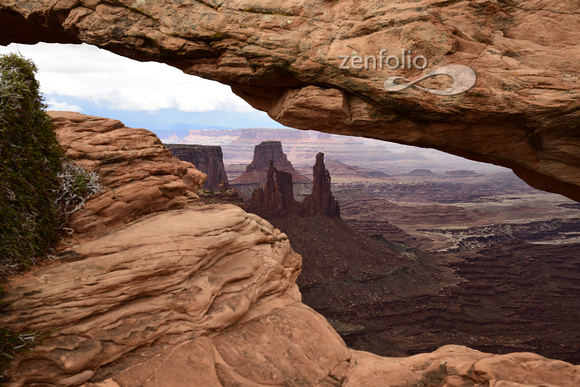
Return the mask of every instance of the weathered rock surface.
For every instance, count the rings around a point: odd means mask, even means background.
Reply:
[[[62,263],[46,268],[12,283],[4,302],[0,324],[18,330],[36,329],[50,334],[35,350],[14,361],[10,372],[13,386],[43,385],[126,386],[165,386],[188,385],[219,386],[248,385],[256,386],[278,384],[320,386],[457,385],[541,385],[576,386],[580,381],[580,367],[528,353],[497,356],[457,346],[448,346],[432,353],[403,358],[384,358],[364,352],[349,350],[323,317],[302,304],[295,282],[301,263],[300,256],[293,252],[286,236],[261,219],[234,206],[226,205],[169,211],[148,216],[100,238],[64,251],[60,256]]]
[[[528,353],[497,356],[453,345],[432,353],[405,358],[385,358],[349,349],[323,317],[301,303],[296,281],[301,268],[301,259],[291,248],[287,236],[262,219],[230,204],[176,209],[143,216],[127,225],[98,229],[101,236],[61,251],[52,265],[15,279],[8,284],[0,312],[0,325],[21,332],[35,332],[44,338],[38,346],[13,361],[9,370],[10,386],[165,386],[198,385],[209,386],[262,385],[349,386],[426,384],[431,385],[485,385],[546,384],[572,387],[579,383],[580,367]],[[125,128],[117,121],[57,112],[53,116],[67,153],[79,164],[99,172],[106,189],[95,201],[108,192],[118,193],[134,184],[144,187],[153,179],[152,186],[159,187],[158,175],[163,182],[186,184],[181,178],[191,171],[192,165],[173,159],[150,132]],[[145,214],[148,190],[131,188],[124,203],[140,203]],[[165,173],[173,168],[184,168],[185,174]],[[115,161],[122,170],[104,169]],[[203,183],[205,176],[195,171],[199,184]],[[113,137],[116,143],[105,147]]]
[[[166,144],[172,155],[178,159],[192,163],[196,168],[207,175],[207,180],[203,187],[208,190],[218,191],[222,188],[228,188],[229,184],[223,161],[223,153],[220,146],[188,145],[176,145]]]
[[[336,2],[295,0],[281,3],[268,0],[220,0],[179,2],[87,0],[40,1],[2,0],[0,4],[0,43],[45,41],[58,42],[86,42],[135,59],[164,61],[189,73],[229,84],[235,92],[251,104],[285,125],[306,129],[364,136],[434,148],[465,157],[508,167],[533,186],[580,200],[580,134],[577,129],[580,112],[579,61],[580,13],[577,1],[433,1],[385,3],[379,0],[360,2],[352,0]],[[395,93],[387,93],[383,84],[388,77],[399,76],[412,80],[449,64],[467,65],[477,73],[477,84],[468,92],[455,96],[443,97],[412,88]],[[387,55],[399,56],[404,49],[425,57],[429,65],[423,70],[398,68],[392,71],[369,64],[368,69],[340,68],[341,56],[378,57],[382,48]],[[422,82],[423,87],[443,89],[451,85],[444,78]]]
[[[32,382],[63,384],[74,379],[78,383],[111,377],[121,385],[144,386],[168,372],[175,373],[179,367],[180,353],[199,357],[190,368],[183,368],[177,378],[198,378],[196,369],[209,361],[220,352],[234,364],[243,353],[243,345],[229,345],[242,340],[235,329],[209,340],[199,338],[225,329],[237,323],[248,322],[248,335],[255,329],[258,340],[269,329],[293,329],[286,323],[287,319],[303,320],[314,319],[317,326],[324,322],[323,318],[299,304],[300,296],[294,281],[298,275],[301,263],[300,257],[292,252],[287,237],[259,218],[231,205],[170,211],[144,218],[108,235],[64,251],[60,257],[64,263],[38,271],[32,279],[12,285],[13,289],[3,303],[2,325],[20,331],[35,329],[55,332],[29,356],[16,363],[14,371],[16,385],[28,385]],[[345,347],[342,354],[332,351],[332,356],[347,357],[348,352]],[[326,328],[326,334],[333,337],[333,332]],[[173,385],[166,380],[159,380],[166,385]],[[215,354],[211,342],[218,348]],[[227,366],[222,371],[231,374]]]
[[[56,127],[57,137],[67,156],[86,169],[97,172],[104,190],[88,199],[84,209],[76,212],[72,215],[69,225],[74,231],[86,235],[97,235],[105,229],[122,225],[145,214],[172,209],[182,208],[197,200],[196,192],[205,183],[206,175],[197,170],[193,165],[173,157],[152,132],[144,129],[127,128],[118,120],[89,116],[72,112],[48,112]]]

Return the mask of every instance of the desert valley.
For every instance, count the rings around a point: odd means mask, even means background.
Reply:
[[[278,168],[292,174],[294,199],[301,202],[312,190],[314,155],[324,151],[326,169],[330,172],[332,194],[340,206],[340,216],[302,215],[296,213],[259,213],[290,237],[293,248],[302,255],[304,268],[298,280],[304,302],[327,317],[349,346],[387,356],[404,356],[434,350],[445,344],[456,343],[495,353],[530,351],[576,363],[580,361],[580,332],[577,327],[580,284],[580,205],[562,196],[533,189],[508,170],[470,161],[438,152],[365,139],[286,129],[241,129],[228,131],[193,130],[185,138],[171,137],[163,140],[177,158],[188,143],[219,144],[224,153],[217,179],[237,189],[249,205],[253,190],[264,186],[269,160]],[[210,170],[208,176],[210,185],[214,173]]]

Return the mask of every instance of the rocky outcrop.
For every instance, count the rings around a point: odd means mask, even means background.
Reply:
[[[274,166],[271,160],[267,174],[266,181],[263,187],[257,189],[252,193],[249,211],[267,219],[273,219],[293,213],[297,213],[300,208],[300,203],[294,200],[292,174],[284,171],[280,171]]]
[[[48,1],[0,0],[0,43],[48,41],[55,42],[86,42],[138,60],[154,60],[172,65],[186,72],[225,83],[249,103],[287,126],[363,136],[438,149],[461,156],[508,167],[533,186],[580,200],[580,160],[578,156],[580,137],[577,126],[580,109],[580,94],[578,74],[580,29],[569,27],[578,25],[580,19],[577,2],[555,2],[544,0],[522,2],[468,1],[437,1],[420,3],[371,1],[314,2],[297,0],[282,3],[265,0],[181,2],[127,1]],[[467,92],[453,96],[435,95],[413,87],[397,92],[386,92],[384,81],[396,75],[413,81],[447,65],[467,65],[478,75],[476,85]],[[376,65],[379,55],[401,57],[406,49],[407,58],[425,57],[427,67],[400,65],[394,70]],[[438,76],[418,84],[440,90],[449,87],[451,82]],[[340,55],[348,59],[345,67]]]
[[[223,161],[223,154],[220,146],[186,145],[178,145],[166,144],[172,155],[178,159],[192,163],[199,170],[207,175],[207,181],[203,187],[207,190],[218,191],[223,188],[228,188],[229,184]]]
[[[311,195],[307,196],[302,203],[302,213],[305,215],[319,213],[331,217],[340,215],[340,207],[338,202],[333,196],[330,188],[331,180],[330,173],[326,170],[324,162],[324,154],[319,152],[316,156],[316,162],[313,168],[313,187]]]
[[[324,318],[300,302],[300,295],[294,282],[300,270],[301,257],[293,252],[286,236],[261,219],[233,205],[175,210],[149,216],[95,240],[64,251],[59,257],[59,263],[13,282],[4,300],[0,325],[23,331],[46,332],[46,337],[34,350],[14,361],[10,370],[12,386],[39,385],[128,386],[167,386],[186,385],[221,386],[246,385],[262,386],[280,383],[315,386],[407,385],[464,385],[511,384],[574,386],[579,383],[580,367],[528,353],[493,355],[457,346],[446,346],[434,352],[405,358],[387,358],[348,349]]]
[[[153,213],[128,221],[123,227],[90,208],[124,209],[128,203],[143,209],[163,209],[172,199],[156,199],[149,208],[152,186],[164,191],[163,182],[177,187],[192,170],[190,164],[171,158],[155,137],[146,131],[124,128],[118,121],[56,112],[53,116],[68,154],[78,163],[99,173],[105,189],[95,200],[111,193],[108,206],[100,207],[99,202],[87,205],[88,216],[106,220],[111,227],[88,231],[95,238],[80,239],[79,244],[61,251],[49,265],[15,279],[3,286],[6,291],[0,311],[0,326],[36,337],[35,349],[13,359],[8,371],[11,386],[56,385],[95,387],[179,386],[184,385],[225,386],[245,385],[262,386],[277,384],[325,386],[397,385],[546,384],[574,386],[579,384],[580,367],[528,353],[492,355],[457,346],[446,346],[434,352],[405,358],[382,358],[368,353],[349,350],[323,317],[301,303],[295,282],[301,268],[301,258],[291,248],[287,237],[269,223],[232,205],[198,206]],[[121,170],[107,169],[106,165],[115,163]],[[198,182],[202,184],[205,177],[197,171]]]
[[[234,183],[239,184],[247,182],[254,182],[255,176],[269,170],[271,161],[276,169],[292,174],[297,183],[304,183],[309,182],[309,180],[297,172],[283,151],[281,141],[264,141],[254,147],[254,155],[251,163],[246,168],[245,173],[236,179]]]
[[[310,187],[311,181],[303,176],[295,170],[291,162],[287,159],[286,155],[283,151],[281,141],[264,141],[254,147],[254,155],[252,161],[246,168],[245,172],[231,181],[231,185],[237,189],[242,195],[246,195],[250,199],[255,189],[265,186],[269,173],[271,164],[278,171],[287,173],[292,176],[292,182],[300,191],[304,191],[306,187]]]
[[[206,175],[197,170],[193,165],[173,157],[152,132],[144,129],[135,129],[126,127],[118,120],[89,116],[72,112],[53,112],[48,112],[55,125],[58,139],[67,157],[88,170],[97,172],[103,189],[100,193],[91,197],[85,204],[85,208],[72,214],[68,226],[77,233],[87,236],[100,234],[106,229],[123,225],[144,215],[155,212],[181,208],[197,201],[196,191],[205,183]]]
[[[267,174],[266,181],[263,187],[257,188],[253,191],[250,201],[250,211],[263,217],[270,220],[292,214],[299,214],[302,216],[311,216],[315,214],[321,214],[331,217],[338,217],[340,214],[340,207],[338,202],[332,195],[330,188],[330,175],[324,164],[324,153],[319,153],[316,157],[316,163],[313,168],[313,176],[314,184],[310,195],[306,196],[303,202],[296,202],[294,199],[293,186],[293,174],[278,170],[274,165],[273,161],[270,160]]]

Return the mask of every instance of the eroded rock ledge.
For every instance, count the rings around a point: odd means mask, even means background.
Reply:
[[[0,0],[0,43],[45,41],[54,42],[87,42],[131,58],[164,62],[193,74],[231,85],[234,92],[281,123],[298,128],[370,137],[437,149],[469,158],[509,167],[534,187],[563,194],[580,201],[580,133],[577,128],[580,117],[580,86],[579,68],[580,10],[577,2],[469,0],[451,1],[328,1],[214,0],[196,1],[70,0],[48,1]],[[468,65],[478,75],[477,83],[470,91],[456,96],[442,97],[411,88],[397,93],[387,93],[382,85],[387,77],[399,75],[411,80],[448,64]],[[425,70],[411,69],[339,69],[339,55],[378,56],[382,48],[389,55],[399,56],[402,49],[427,57],[429,64]],[[425,86],[443,88],[449,86],[442,80]]]
[[[112,228],[118,227],[147,214],[173,209],[183,208],[198,201],[197,191],[206,183],[207,176],[195,168],[191,163],[182,161],[172,156],[156,135],[148,130],[129,128],[117,120],[92,116],[71,112],[58,112],[52,111],[48,114],[54,122],[58,140],[63,148],[67,157],[84,168],[98,173],[103,190],[89,199],[82,211],[78,211],[72,215],[68,225],[75,233],[87,237],[99,235]]]
[[[9,285],[0,312],[0,325],[21,332],[37,332],[45,337],[41,344],[13,361],[9,370],[12,386],[47,386],[124,387],[200,385],[205,386],[270,386],[276,384],[308,386],[405,386],[412,385],[445,386],[485,385],[496,386],[539,385],[576,386],[580,383],[580,367],[528,353],[493,355],[458,346],[446,346],[434,352],[403,358],[382,358],[368,353],[350,350],[322,316],[303,304],[295,281],[301,270],[301,257],[293,251],[287,237],[268,222],[233,205],[211,205],[171,209],[142,216],[126,225],[101,228],[99,234],[61,252],[52,265],[15,279]],[[132,175],[140,164],[167,172],[167,166],[192,167],[168,157],[166,148],[153,151],[158,140],[150,131],[126,129],[117,121],[81,115],[53,114],[59,128],[69,128],[58,135],[68,149],[77,149],[76,162],[104,174],[107,157],[92,156],[114,154],[117,161],[133,160],[112,176],[133,176],[125,179],[104,178],[105,192],[125,189],[133,184],[146,187],[149,181]],[[141,200],[143,190],[128,189],[129,203],[141,203],[144,215],[149,202]],[[185,184],[174,174],[168,172],[152,182],[154,187],[162,187],[159,182]],[[146,140],[143,153],[121,140],[133,136]],[[91,212],[90,200],[85,211],[103,221],[103,213]],[[94,133],[95,144],[86,138],[87,133]],[[105,138],[116,138],[118,142],[107,143]]]
[[[495,385],[541,385],[576,386],[580,381],[580,367],[528,353],[493,355],[458,346],[446,346],[432,353],[403,358],[382,358],[368,353],[349,350],[323,317],[301,303],[295,280],[300,271],[301,259],[291,248],[287,238],[267,222],[232,205],[221,205],[170,211],[146,217],[100,238],[64,251],[60,256],[62,263],[36,272],[33,277],[16,281],[6,297],[0,324],[24,331],[35,329],[51,333],[44,343],[13,363],[11,385],[154,386],[202,385],[207,386],[263,386],[277,384],[312,386]]]

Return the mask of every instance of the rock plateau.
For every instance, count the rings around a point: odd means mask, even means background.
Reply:
[[[580,133],[577,129],[580,116],[579,62],[580,14],[578,1],[556,2],[547,0],[471,1],[402,1],[386,3],[380,0],[339,2],[296,0],[281,2],[266,0],[151,1],[71,0],[0,0],[0,43],[23,42],[88,43],[137,60],[153,60],[169,64],[186,72],[230,85],[233,91],[251,104],[287,126],[368,137],[438,149],[464,157],[508,167],[532,186],[580,200]],[[440,96],[413,87],[394,93],[385,91],[384,84],[387,77],[400,76],[412,81],[448,65],[464,65],[472,69],[478,77],[474,87],[458,96]],[[397,66],[391,70],[377,65],[379,55],[398,57],[406,50],[416,57],[423,54],[428,65],[421,71],[418,66]],[[441,90],[451,86],[451,80],[438,77],[421,82],[422,87]]]

